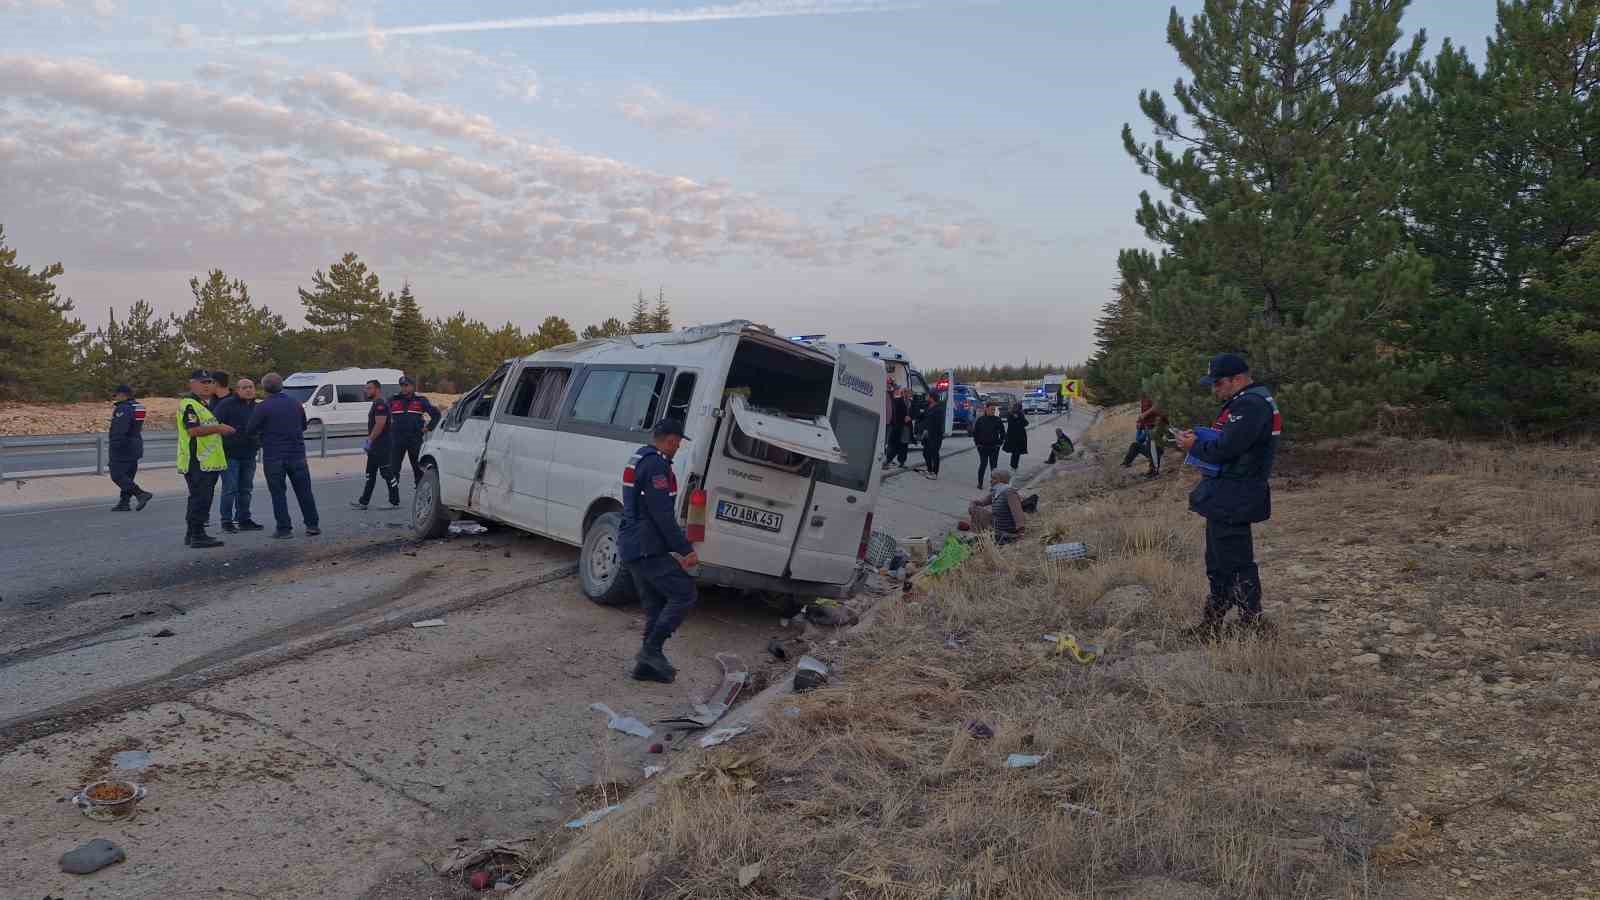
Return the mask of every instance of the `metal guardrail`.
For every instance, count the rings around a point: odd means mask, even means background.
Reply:
[[[74,434],[0,437],[0,480],[19,477],[46,477],[82,474],[105,475],[108,456],[107,433]],[[94,447],[96,465],[45,469],[33,468],[14,470],[7,467],[7,455],[22,452],[49,452]],[[143,433],[145,456],[140,465],[141,469],[176,467],[176,431],[148,431]],[[307,442],[316,441],[318,458],[364,452],[359,447],[341,450],[328,448],[328,438],[363,436],[368,432],[360,423],[333,427],[319,421],[305,431]],[[158,452],[170,446],[170,453]],[[159,451],[151,454],[152,444]]]

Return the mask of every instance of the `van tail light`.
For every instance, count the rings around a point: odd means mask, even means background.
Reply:
[[[690,495],[687,519],[686,536],[691,543],[699,543],[705,541],[706,531],[706,515],[707,495],[704,490],[697,489],[692,491]]]
[[[873,517],[873,513],[869,512],[866,518],[858,549],[858,561],[864,561],[868,554],[870,538],[872,533]]]

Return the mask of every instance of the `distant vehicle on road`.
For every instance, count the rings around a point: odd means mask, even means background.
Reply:
[[[284,379],[284,392],[300,401],[305,408],[309,426],[364,424],[371,402],[365,398],[364,388],[368,380],[379,380],[385,398],[399,392],[399,380],[403,373],[399,369],[350,367],[338,370],[294,373]]]
[[[946,401],[953,407],[953,431],[970,431],[979,413],[979,394],[973,386],[964,384],[956,384]]]
[[[838,349],[845,349],[869,358],[877,359],[884,364],[887,379],[893,382],[895,387],[908,389],[913,417],[917,416],[927,405],[930,388],[922,372],[915,368],[905,353],[886,341],[848,342],[827,341],[825,334],[790,337],[791,341],[819,348],[833,355]],[[885,397],[886,416],[890,409],[890,398]],[[920,442],[912,435],[911,446]]]
[[[1021,397],[1015,393],[1003,391],[997,391],[987,395],[989,402],[995,404],[1002,415],[1009,411],[1012,407],[1021,402]]]
[[[1028,414],[1042,414],[1054,412],[1054,399],[1039,388],[1027,392],[1023,399],[1024,412]]]
[[[633,453],[652,440],[651,429],[663,417],[681,419],[688,439],[675,461],[679,518],[701,561],[695,576],[702,583],[804,596],[844,597],[856,589],[859,561],[865,557],[881,482],[886,376],[882,362],[836,346],[829,351],[786,339],[762,327],[738,320],[665,333],[579,341],[508,361],[456,403],[428,437],[421,454],[424,476],[414,496],[413,527],[419,539],[443,536],[454,514],[468,514],[581,547],[579,574],[584,594],[603,606],[632,601],[635,589],[619,558],[619,530]]]

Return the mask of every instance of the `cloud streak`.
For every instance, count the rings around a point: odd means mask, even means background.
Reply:
[[[288,45],[313,42],[378,41],[394,37],[510,30],[525,30],[603,26],[680,24],[774,18],[833,16],[900,11],[922,8],[925,4],[916,0],[747,0],[743,2],[670,10],[630,9],[380,28],[292,33],[240,37],[232,42],[244,46]]]

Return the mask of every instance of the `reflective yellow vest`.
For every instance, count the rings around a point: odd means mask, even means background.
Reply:
[[[176,425],[179,436],[177,452],[177,468],[180,473],[188,473],[190,466],[189,435],[184,423],[185,409],[194,408],[201,426],[215,426],[219,422],[208,408],[193,397],[183,397],[176,414]],[[227,464],[221,435],[214,433],[194,438],[200,469],[207,472],[227,470]]]

